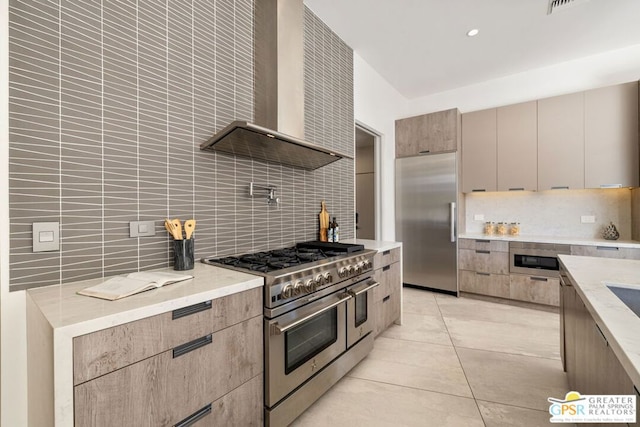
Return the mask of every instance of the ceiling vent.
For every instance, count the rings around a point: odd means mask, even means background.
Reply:
[[[549,4],[548,13],[549,14],[562,11],[572,7],[578,5],[588,2],[590,0],[549,0]]]

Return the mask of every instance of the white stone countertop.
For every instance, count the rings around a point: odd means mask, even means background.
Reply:
[[[262,277],[204,264],[197,260],[193,270],[187,270],[183,273],[194,275],[193,279],[175,283],[113,301],[80,295],[76,291],[101,283],[105,279],[94,279],[27,290],[28,295],[37,306],[54,329],[63,330],[65,335],[73,337],[133,321],[212,299],[263,286],[264,282]],[[175,272],[171,268],[156,270]]]
[[[640,289],[640,261],[563,255],[559,255],[560,260],[566,268],[578,294],[600,328],[612,349],[636,387],[640,389],[640,318],[627,307],[603,282],[610,282]]]
[[[628,248],[640,248],[640,241],[628,240],[610,240],[595,238],[579,238],[565,237],[545,236],[525,235],[513,236],[507,235],[503,236],[495,235],[487,235],[480,233],[461,233],[457,238],[506,241],[544,243],[555,244],[580,245],[609,247]]]
[[[348,239],[343,241],[345,243],[361,244],[364,245],[365,249],[378,250],[376,251],[381,252],[401,247],[402,243],[401,242],[383,241],[364,239]]]

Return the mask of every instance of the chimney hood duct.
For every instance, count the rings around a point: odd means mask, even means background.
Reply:
[[[260,0],[255,3],[255,32],[254,36],[255,96],[255,124],[244,121],[234,121],[201,145],[201,150],[219,151],[234,155],[278,163],[310,170],[316,169],[348,156],[336,153],[303,140],[304,130],[304,8],[302,0]]]

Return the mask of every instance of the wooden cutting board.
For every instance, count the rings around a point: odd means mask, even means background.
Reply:
[[[326,208],[324,199],[321,203],[321,210],[319,214],[320,234],[320,241],[326,242],[328,239],[327,231],[329,226],[329,214]]]

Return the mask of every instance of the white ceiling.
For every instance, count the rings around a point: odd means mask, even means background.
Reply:
[[[405,97],[412,99],[582,57],[640,44],[640,0],[598,0],[576,1],[573,7],[547,15],[549,0],[304,0],[305,4],[350,46],[361,57]],[[477,27],[481,32],[475,37],[466,37],[466,31]]]

